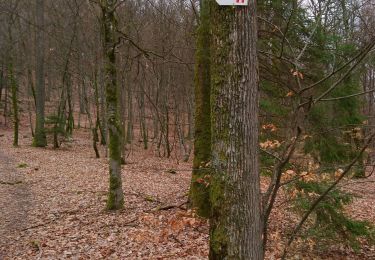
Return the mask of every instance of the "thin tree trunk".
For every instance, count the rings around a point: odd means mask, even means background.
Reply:
[[[171,82],[171,68],[169,68],[168,71],[168,83],[167,81],[165,87],[169,87],[164,90],[164,103],[163,101],[164,108],[165,118],[166,116],[165,125],[165,146],[167,154],[167,158],[169,158],[171,156],[172,148],[171,150],[171,145],[169,141],[169,135],[170,131],[169,127],[170,121],[169,100],[169,94]]]
[[[96,111],[96,126],[98,129],[100,133],[101,137],[101,141],[105,141],[105,137],[102,125],[101,118],[101,105],[99,99],[99,92],[98,81],[97,70],[95,70],[93,86],[94,88],[94,96]],[[101,145],[103,145],[102,142]]]
[[[36,99],[36,123],[35,134],[33,142],[33,145],[37,147],[46,147],[47,143],[46,135],[44,127],[45,115],[45,89],[44,66],[44,34],[43,30],[44,26],[44,0],[36,0],[36,28],[35,37],[36,59],[36,89],[35,93]]]
[[[47,81],[46,92],[45,99],[46,101],[50,101],[51,96],[52,84],[52,73],[51,64],[52,66],[51,58],[51,54],[49,54],[47,60]]]
[[[32,107],[31,102],[29,99],[27,103],[28,105],[28,111],[29,121],[30,129],[32,137],[34,137],[34,130],[32,120]]]
[[[3,66],[1,66],[0,75],[0,104],[2,99],[2,95],[4,84],[4,71]]]
[[[145,101],[144,86],[144,82],[141,81],[140,84],[141,92],[140,90],[139,99],[140,118],[140,125],[142,137],[143,145],[143,147],[146,151],[148,148],[148,132],[146,123],[145,108]]]
[[[73,96],[73,90],[71,76],[69,72],[67,74],[66,82],[67,96],[68,114],[66,130],[66,133],[71,136],[72,136],[74,127],[73,105],[72,94]]]
[[[8,101],[9,85],[9,81],[7,78],[5,81],[4,87],[5,86],[4,104],[4,109],[3,113],[4,119],[4,125],[7,126],[8,109]]]
[[[55,117],[53,136],[54,148],[59,148],[60,144],[59,145],[58,135],[60,130],[64,128],[66,120],[65,116],[66,106],[66,97],[65,92],[66,88],[64,88],[64,87],[66,79],[67,70],[66,72],[67,67],[66,65],[63,77],[61,92],[59,100],[60,100],[58,107],[57,114],[56,119]]]
[[[78,78],[78,93],[79,107],[78,124],[78,128],[82,127],[81,126],[81,115],[85,113],[87,110],[87,108],[85,108],[86,103],[85,86],[85,81],[82,69],[81,55],[80,54],[77,56],[78,62],[78,69],[79,73]],[[79,34],[77,34],[77,43],[79,43]]]
[[[100,120],[101,124],[100,125],[101,141],[101,145],[106,146],[107,144],[107,134],[108,130],[107,123],[107,119],[106,115],[107,113],[105,104],[106,98],[105,85],[104,87],[103,80],[104,82],[102,73],[100,70],[99,78],[100,82],[99,86],[101,87],[99,88],[100,94],[100,100],[98,94],[98,99],[100,106]],[[106,155],[107,157],[107,152]]]
[[[14,131],[13,146],[18,146],[19,127],[18,98],[18,89],[17,84],[14,73],[13,62],[11,58],[10,59],[8,69],[9,82],[11,87],[12,97],[13,118],[14,127]]]
[[[28,111],[30,128],[32,136],[33,138],[34,136],[34,129],[32,121],[32,111],[35,110],[35,97],[34,93],[35,93],[33,84],[32,73],[30,68],[27,69],[28,85],[28,91],[27,89],[28,95]],[[30,99],[31,96],[33,100],[34,101],[32,106],[32,102]]]
[[[181,153],[183,157],[183,161],[186,162],[189,160],[190,152],[190,150],[187,144],[186,145],[184,130],[182,124],[181,126],[181,122],[179,114],[180,114],[177,107],[176,105],[176,113],[175,118],[176,116],[175,125],[180,145],[180,147]]]
[[[127,146],[126,137],[126,88],[126,84],[125,86],[127,72],[124,72],[122,76],[121,77],[121,87],[117,88],[120,94],[120,101],[118,105],[118,110],[120,113],[120,121],[122,137],[121,140],[121,162],[124,166],[126,163],[126,153],[127,149],[126,144]]]
[[[94,127],[91,115],[90,107],[88,98],[85,95],[84,102],[84,108],[86,109],[85,113],[86,112],[89,122],[89,126],[92,132],[92,135],[93,147],[96,157],[96,158],[100,158],[100,157],[99,151],[97,146],[98,138],[97,129],[96,124]]]
[[[116,1],[106,0],[101,0],[102,16],[102,21],[104,41],[105,69],[105,79],[107,108],[107,121],[109,133],[109,172],[110,176],[109,181],[109,190],[107,204],[107,209],[112,210],[122,209],[124,203],[121,174],[121,130],[119,117],[117,109],[118,97],[117,88],[116,63],[115,48],[117,23],[115,16],[115,7]]]
[[[132,101],[133,97],[131,87],[132,86],[128,85],[128,119],[127,130],[126,139],[126,143],[130,144],[132,143],[133,135],[133,106]]]

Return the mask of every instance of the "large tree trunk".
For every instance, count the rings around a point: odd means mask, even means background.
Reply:
[[[44,0],[36,0],[36,29],[35,36],[36,58],[36,89],[35,93],[36,99],[36,125],[34,138],[33,145],[37,147],[46,147],[47,143],[46,135],[44,127],[45,115],[45,89],[44,66],[44,31],[43,33],[44,25]]]
[[[112,210],[121,209],[124,203],[121,174],[121,129],[119,117],[117,109],[118,107],[117,79],[115,54],[116,32],[117,24],[115,16],[115,7],[116,1],[108,0],[101,0],[102,16],[102,22],[104,37],[105,73],[106,103],[107,101],[107,122],[109,133],[109,169],[110,173],[108,198],[107,203],[107,209]]]
[[[201,4],[200,25],[197,32],[197,49],[196,56],[195,79],[195,125],[194,148],[194,154],[192,178],[190,189],[190,202],[192,207],[197,209],[197,214],[203,217],[209,217],[210,211],[209,193],[207,183],[210,172],[208,168],[211,155],[211,139],[210,94],[210,9],[210,0],[203,0]]]
[[[210,233],[210,259],[237,259],[252,260],[263,259],[260,193],[260,182],[258,162],[258,85],[257,34],[255,4],[252,0],[248,7],[220,7],[214,3],[211,14],[213,36],[212,57],[211,97],[212,103],[212,162],[213,172],[211,180],[211,190],[210,194],[212,211]]]

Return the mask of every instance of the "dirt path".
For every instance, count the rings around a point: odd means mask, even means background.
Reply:
[[[18,232],[24,228],[27,224],[28,212],[31,206],[31,195],[27,185],[24,181],[24,174],[17,169],[18,164],[6,155],[6,151],[0,148],[0,210],[2,211],[0,215],[0,259],[4,258],[6,247],[12,241],[9,241],[11,235]]]

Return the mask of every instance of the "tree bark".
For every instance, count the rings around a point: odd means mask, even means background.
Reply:
[[[127,99],[128,105],[128,118],[127,127],[126,142],[127,144],[131,144],[133,139],[133,100],[133,95],[132,90],[130,85],[128,83],[127,93],[128,91],[128,101]]]
[[[34,136],[34,129],[32,119],[32,111],[35,110],[35,94],[34,96],[35,90],[34,90],[32,74],[30,67],[27,70],[27,82],[28,86],[27,88],[28,96],[27,100],[28,98],[27,104],[28,102],[28,111],[30,128],[32,136],[33,138]],[[33,101],[34,107],[32,104],[32,100],[31,102],[30,97],[32,97],[34,102]]]
[[[105,71],[106,104],[107,106],[107,124],[109,132],[109,171],[110,175],[109,182],[109,190],[107,204],[107,209],[112,210],[122,209],[124,202],[122,186],[121,169],[121,129],[119,117],[117,109],[118,107],[117,79],[115,48],[116,46],[116,34],[117,22],[115,16],[115,7],[116,1],[110,0],[101,0],[102,16],[102,21],[104,41]]]
[[[8,102],[9,86],[9,81],[6,77],[4,80],[5,95],[4,98],[4,109],[3,113],[4,119],[4,125],[7,126],[7,118],[9,113],[8,110]]]
[[[19,128],[19,119],[18,98],[18,88],[15,76],[14,68],[12,58],[10,58],[9,61],[8,71],[9,81],[11,87],[12,99],[13,117],[14,131],[13,146],[18,146]]]
[[[263,259],[262,239],[260,182],[258,160],[258,77],[256,9],[254,0],[251,0],[248,7],[220,7],[214,3],[211,15],[212,21],[215,25],[212,29],[213,44],[212,49],[211,91],[212,109],[212,162],[213,172],[210,185],[210,194],[212,213],[210,220],[210,259],[237,259],[252,260]]]
[[[203,0],[201,3],[200,24],[197,33],[197,47],[195,73],[195,123],[194,146],[194,153],[192,179],[189,193],[191,206],[197,210],[197,214],[203,217],[209,217],[210,211],[209,191],[208,189],[206,176],[211,175],[208,166],[211,155],[211,139],[210,94],[210,83],[211,85],[210,75],[210,0]]]
[[[4,69],[2,64],[0,71],[0,102],[1,104],[2,96],[2,92],[4,84]]]
[[[140,126],[142,137],[143,143],[143,147],[146,151],[148,148],[148,131],[146,123],[145,105],[144,90],[144,85],[143,87],[144,81],[143,83],[141,79],[140,86],[141,90],[139,95],[139,101],[140,119]]]
[[[33,145],[37,147],[46,147],[47,143],[46,135],[44,127],[45,115],[45,89],[44,66],[44,31],[43,33],[44,25],[44,0],[36,0],[36,30],[35,34],[36,60],[36,89],[35,93],[36,103],[36,124]]]

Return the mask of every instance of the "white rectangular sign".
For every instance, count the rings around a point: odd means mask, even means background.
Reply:
[[[222,6],[247,6],[248,4],[248,0],[216,0],[217,3]]]

